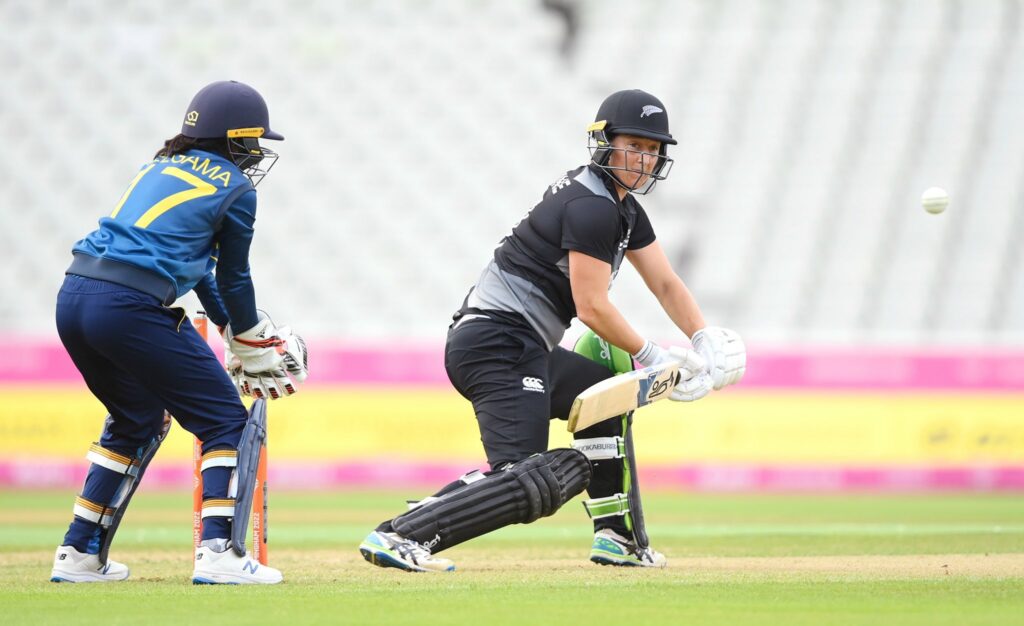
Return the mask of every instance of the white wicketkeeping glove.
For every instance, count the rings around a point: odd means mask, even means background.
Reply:
[[[305,381],[308,375],[308,351],[304,340],[300,335],[294,334],[287,325],[279,329],[278,333],[285,340],[284,351],[282,354],[283,360],[283,364],[286,370],[296,382],[301,383]]]
[[[746,360],[746,350],[742,339],[734,331],[718,327],[707,327],[696,332],[691,339],[694,348],[706,362],[708,367],[707,372],[711,377],[714,390],[719,390],[726,386],[739,382],[745,372]]]
[[[689,402],[701,399],[709,393],[712,385],[711,378],[707,373],[707,365],[704,359],[694,351],[673,345],[668,351],[650,341],[646,341],[643,347],[636,354],[632,355],[643,367],[648,367],[671,361],[680,362],[679,370],[680,380],[669,397],[669,400]]]
[[[233,336],[229,325],[225,331],[225,363],[229,373],[242,395],[274,399],[291,395],[297,391],[290,374],[296,382],[304,382],[308,373],[308,359],[305,343],[300,336],[292,334],[288,327],[277,329],[261,310],[257,326]]]
[[[224,341],[224,366],[232,381],[241,395],[249,395],[244,390],[244,376],[241,362],[238,357],[234,355],[230,348],[230,338],[225,327],[222,331],[222,337]]]

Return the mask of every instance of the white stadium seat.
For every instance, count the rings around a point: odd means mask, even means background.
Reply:
[[[578,11],[579,29],[568,55],[561,54],[563,24],[539,0],[343,1],[215,3],[44,3],[14,0],[0,4],[1,95],[0,240],[7,261],[0,266],[0,323],[11,333],[50,335],[54,297],[73,244],[107,214],[136,169],[173,133],[193,92],[208,82],[230,77],[252,84],[266,96],[275,128],[286,135],[275,170],[262,184],[252,265],[260,304],[310,335],[363,340],[441,340],[448,321],[500,239],[561,173],[587,159],[585,128],[604,95],[621,88],[642,87],[665,100],[677,139],[673,175],[643,202],[668,253],[713,323],[743,330],[749,342],[1024,343],[1024,82],[1023,10],[1013,2],[858,1],[566,1]],[[639,280],[625,270],[612,297],[645,334],[669,339],[673,328]],[[930,216],[919,207],[919,192],[933,185],[949,188],[953,203],[944,215]]]

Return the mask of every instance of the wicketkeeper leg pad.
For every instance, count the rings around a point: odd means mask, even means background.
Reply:
[[[245,541],[256,483],[257,470],[262,449],[266,441],[266,424],[267,416],[265,399],[256,399],[252,406],[238,446],[237,463],[228,496],[234,499],[234,516],[231,529],[231,547],[238,556],[246,555]]]
[[[202,507],[201,513],[202,523],[202,541],[216,540],[226,545],[231,532],[231,520],[235,514],[235,503],[233,498],[228,496],[231,489],[231,484],[237,473],[238,453],[237,448],[218,447],[206,451],[201,457]]]
[[[502,469],[486,473],[482,479],[476,480],[426,501],[390,522],[395,532],[428,548],[434,553],[511,524],[528,523],[557,511],[562,505],[587,487],[591,473],[590,464],[585,455],[573,449],[554,449],[528,458]]]
[[[106,565],[111,544],[125,512],[148,466],[167,434],[171,424],[170,419],[165,419],[160,432],[152,440],[148,445],[140,449],[134,458],[130,459],[104,448],[97,443],[92,446],[87,454],[87,459],[93,463],[114,471],[122,472],[124,477],[112,501],[97,521],[101,527],[99,558],[100,563]],[[79,514],[77,501],[74,514]]]

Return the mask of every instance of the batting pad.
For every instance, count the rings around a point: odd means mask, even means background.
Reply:
[[[586,488],[591,476],[590,463],[582,452],[571,449],[556,449],[536,454],[505,469],[487,473],[483,478],[442,495],[392,520],[391,525],[399,535],[417,542],[435,553],[511,524],[529,523],[554,513],[566,502]]]

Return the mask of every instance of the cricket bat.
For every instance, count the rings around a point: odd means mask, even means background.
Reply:
[[[673,389],[680,381],[680,362],[673,361],[617,375],[593,385],[579,394],[571,407],[568,418],[568,431],[574,433],[607,419],[615,417],[657,401],[669,397]]]

